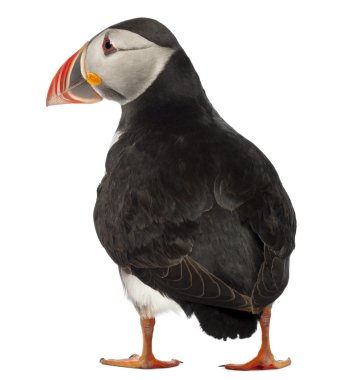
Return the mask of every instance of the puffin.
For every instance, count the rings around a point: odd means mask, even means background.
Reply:
[[[290,365],[291,359],[276,360],[270,348],[269,331],[272,305],[288,285],[290,256],[295,247],[296,219],[292,204],[273,165],[260,149],[224,121],[209,101],[197,73],[187,55],[172,32],[160,22],[147,18],[136,18],[118,23],[102,31],[90,40],[64,63],[53,78],[46,99],[47,106],[62,104],[93,103],[106,99],[115,101],[121,105],[122,114],[106,159],[104,176],[97,189],[97,198],[94,210],[94,225],[100,242],[110,257],[118,266],[125,292],[139,314],[143,338],[142,354],[123,359],[101,359],[101,364],[121,367],[149,369],[175,367],[181,364],[179,360],[162,361],[155,357],[151,349],[156,315],[169,310],[183,310],[188,317],[195,315],[203,332],[217,339],[249,338],[260,324],[262,335],[261,347],[256,357],[245,364],[225,364],[224,368],[235,370],[277,369]]]

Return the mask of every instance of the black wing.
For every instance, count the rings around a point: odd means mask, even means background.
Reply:
[[[121,266],[130,268],[145,283],[174,299],[250,311],[252,307],[260,307],[278,297],[287,283],[288,271],[288,257],[293,248],[286,243],[294,233],[292,225],[285,228],[291,233],[287,235],[283,225],[289,217],[293,226],[294,216],[292,206],[273,167],[258,149],[242,138],[241,144],[232,144],[235,139],[230,139],[225,152],[218,149],[208,153],[206,144],[202,151],[210,158],[206,164],[200,157],[200,147],[187,142],[188,155],[180,151],[176,157],[176,145],[170,154],[166,150],[162,156],[150,154],[141,146],[137,136],[131,144],[124,136],[109,153],[107,160],[107,174],[100,185],[94,215],[96,230],[103,245],[113,260]],[[239,213],[242,223],[247,223],[265,245],[265,255],[252,296],[254,300],[235,289],[190,257],[194,245],[200,217],[214,207],[216,202],[227,211]],[[248,149],[242,145],[248,143]],[[164,148],[171,146],[168,142]]]
[[[237,162],[241,164],[242,174],[239,175],[240,169],[235,166],[230,170],[223,166],[221,174],[215,180],[215,198],[220,206],[232,212],[237,212],[242,223],[247,224],[263,244],[263,259],[251,297],[253,305],[253,309],[262,307],[273,302],[283,291],[288,283],[289,275],[289,257],[295,246],[296,218],[292,204],[273,166],[260,150],[249,141],[240,136],[237,139],[240,147]]]
[[[109,168],[98,189],[98,195],[94,213],[95,226],[100,240],[109,254],[119,266],[134,266],[138,268],[153,268],[170,266],[178,263],[191,252],[194,244],[193,232],[197,227],[197,220],[202,213],[210,209],[213,203],[213,197],[206,185],[199,181],[195,183],[183,178],[174,176],[173,170],[164,172],[152,157],[139,149],[136,144],[126,144],[110,151],[107,161]],[[114,161],[113,165],[108,161]]]
[[[198,227],[198,218],[213,207],[214,197],[207,184],[202,182],[202,177],[197,181],[190,181],[191,173],[185,173],[185,177],[174,175],[175,166],[172,162],[168,175],[160,170],[157,164],[134,144],[123,146],[111,151],[109,159],[116,163],[104,178],[98,189],[98,195],[94,215],[96,230],[99,238],[108,253],[118,265],[131,268],[132,272],[148,285],[175,299],[221,306],[227,305],[243,310],[250,310],[250,299],[232,288],[189,257],[194,245],[194,234]]]

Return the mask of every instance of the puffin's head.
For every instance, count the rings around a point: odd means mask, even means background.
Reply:
[[[59,104],[74,103],[96,103],[104,98],[115,100],[123,105],[139,97],[154,82],[169,60],[173,53],[181,48],[173,34],[163,25],[155,20],[144,18],[137,18],[120,23],[106,29],[94,37],[64,63],[53,78],[47,96],[46,106]]]

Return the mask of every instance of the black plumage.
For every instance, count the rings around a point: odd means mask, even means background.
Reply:
[[[205,332],[217,338],[249,337],[255,330],[261,310],[279,297],[288,283],[289,273],[289,257],[294,248],[296,221],[292,204],[272,164],[256,146],[238,133],[221,118],[208,100],[191,62],[172,34],[161,24],[152,20],[139,19],[117,24],[114,28],[131,30],[162,46],[172,47],[176,50],[161,73],[149,88],[138,98],[122,107],[122,116],[117,130],[122,132],[118,141],[111,147],[106,160],[106,173],[99,187],[94,213],[94,222],[99,239],[111,258],[121,267],[126,268],[146,284],[179,303],[188,315],[195,314]]]

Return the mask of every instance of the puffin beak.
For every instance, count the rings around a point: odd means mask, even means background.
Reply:
[[[85,56],[88,44],[87,42],[83,47],[68,59],[60,68],[57,72],[52,81],[49,88],[46,101],[47,106],[62,104],[77,103],[85,103],[87,104],[99,102],[102,98],[85,79],[86,74],[84,66]]]

